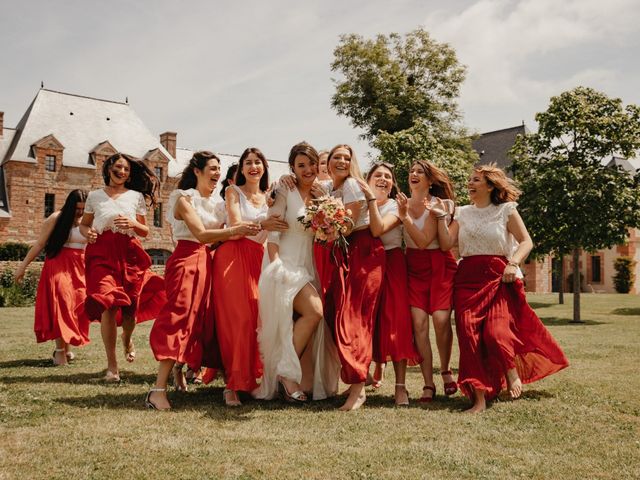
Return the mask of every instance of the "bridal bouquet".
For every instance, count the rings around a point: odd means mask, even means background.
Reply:
[[[314,199],[312,204],[308,205],[305,211],[305,215],[298,217],[298,221],[300,221],[306,230],[311,229],[314,233],[314,241],[323,245],[334,242],[334,246],[338,246],[345,252],[348,245],[345,234],[353,223],[349,217],[350,211],[346,209],[340,200],[332,197],[323,197],[318,199]]]

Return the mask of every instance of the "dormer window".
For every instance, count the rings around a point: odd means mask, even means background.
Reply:
[[[56,156],[52,155],[46,155],[45,158],[45,167],[46,171],[55,172],[56,170]]]
[[[159,180],[162,180],[163,170],[164,169],[160,166],[155,166],[154,168],[154,172],[156,176]]]

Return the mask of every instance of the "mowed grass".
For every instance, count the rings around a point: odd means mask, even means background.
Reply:
[[[184,394],[170,392],[173,412],[145,411],[142,398],[154,380],[156,366],[148,345],[149,323],[140,325],[135,334],[138,356],[136,363],[123,365],[121,386],[101,384],[105,360],[97,324],[91,327],[93,343],[76,351],[78,357],[71,367],[50,367],[53,344],[36,345],[32,332],[33,308],[0,310],[0,479],[204,478],[307,478],[474,479],[478,478],[601,479],[640,478],[640,298],[634,295],[583,295],[583,325],[571,325],[571,295],[564,306],[556,305],[556,295],[533,295],[528,298],[564,350],[572,365],[568,369],[528,387],[519,401],[501,400],[493,403],[484,414],[473,416],[461,413],[468,404],[459,394],[449,399],[441,396],[442,382],[437,375],[438,400],[426,407],[416,402],[422,383],[418,368],[410,368],[407,382],[413,401],[409,408],[393,407],[393,374],[389,364],[388,377],[380,390],[370,393],[366,404],[360,411],[345,413],[337,411],[341,398],[298,407],[279,402],[258,402],[247,399],[240,409],[227,409],[222,405],[220,381]],[[457,368],[457,349],[452,366]]]

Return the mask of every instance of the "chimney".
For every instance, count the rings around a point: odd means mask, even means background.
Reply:
[[[0,137],[4,136],[3,135],[3,126],[4,112],[1,112],[0,110]]]
[[[176,146],[177,132],[165,132],[160,135],[160,142],[162,145],[170,154],[175,160],[176,156]]]

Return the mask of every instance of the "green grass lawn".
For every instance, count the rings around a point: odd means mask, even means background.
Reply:
[[[522,400],[494,402],[484,414],[473,416],[462,413],[468,402],[458,394],[449,400],[440,395],[433,404],[424,407],[413,400],[419,396],[422,383],[418,368],[411,368],[407,379],[412,401],[410,408],[394,408],[392,368],[381,390],[370,392],[366,405],[360,411],[345,413],[336,411],[340,398],[299,407],[278,402],[245,401],[244,407],[231,410],[222,406],[222,383],[201,387],[185,394],[169,393],[175,410],[168,412],[146,411],[142,399],[155,378],[156,365],[148,345],[149,323],[139,326],[135,334],[138,356],[136,362],[122,368],[122,385],[104,385],[100,381],[105,363],[98,325],[91,326],[92,345],[76,350],[77,358],[72,367],[50,367],[53,343],[37,345],[32,332],[33,308],[0,308],[0,479],[84,479],[121,478],[125,480],[163,478],[398,478],[461,478],[604,479],[640,478],[640,296],[595,294],[582,296],[584,325],[571,325],[571,295],[564,306],[556,305],[556,295],[531,295],[530,301],[563,348],[571,364],[568,369],[526,388]],[[442,392],[442,381],[436,376],[437,389]],[[457,349],[452,366],[457,368]]]

